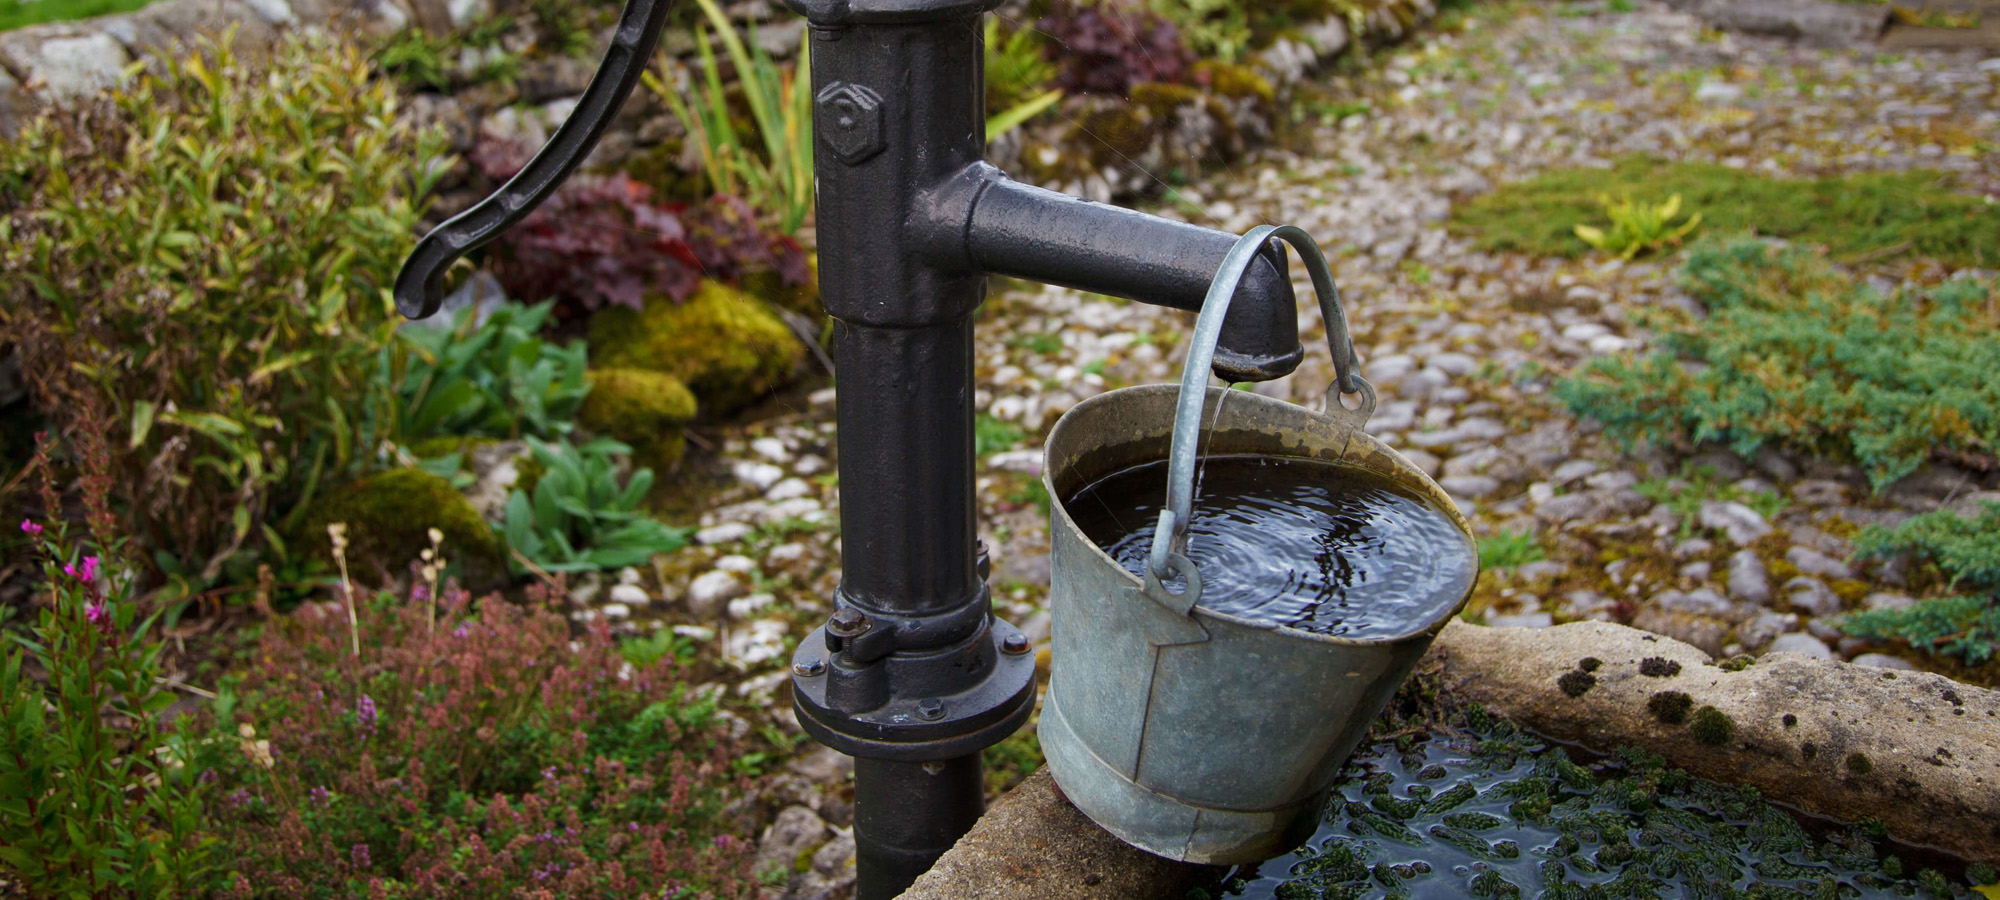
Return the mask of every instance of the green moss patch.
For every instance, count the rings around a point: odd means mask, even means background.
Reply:
[[[1818,179],[1782,179],[1707,163],[1668,163],[1645,157],[1629,157],[1606,169],[1559,169],[1481,196],[1454,210],[1453,230],[1474,238],[1482,250],[1577,258],[1592,249],[1572,231],[1576,224],[1602,225],[1605,214],[1599,195],[1660,203],[1679,193],[1683,210],[1702,214],[1704,231],[1715,233],[1749,232],[1826,246],[1837,257],[1887,257],[1908,254],[1933,257],[1957,267],[1991,266],[2000,260],[2000,214],[1980,198],[1952,192],[1948,175],[1936,172],[1870,173]]]
[[[615,306],[600,310],[591,320],[589,340],[593,365],[601,369],[639,369],[665,373],[680,380],[694,393],[705,413],[720,414],[735,410],[785,383],[803,357],[803,347],[777,315],[762,301],[739,289],[706,281],[685,302],[677,303],[665,296],[650,297],[641,311]]]
[[[679,460],[685,448],[683,426],[696,417],[697,399],[680,379],[662,372],[640,369],[615,368],[594,370],[590,374],[592,389],[579,411],[578,422],[593,433],[614,438],[632,445],[641,465],[663,470]]]
[[[1649,657],[1642,660],[1640,664],[1640,672],[1643,676],[1659,678],[1673,677],[1679,675],[1682,670],[1680,663],[1660,657]]]
[[[1689,722],[1689,730],[1692,737],[1700,743],[1713,746],[1719,746],[1728,743],[1734,735],[1736,729],[1732,720],[1724,713],[1712,706],[1705,705],[1694,711]]]
[[[1693,702],[1687,694],[1677,691],[1663,691],[1650,696],[1647,707],[1650,714],[1663,724],[1678,725],[1686,722]]]
[[[369,581],[381,574],[398,575],[430,545],[428,529],[435,527],[443,533],[443,556],[457,567],[467,587],[480,591],[505,580],[504,551],[498,537],[471,505],[445,478],[419,469],[406,468],[387,471],[322,492],[302,515],[294,540],[308,558],[332,560],[328,524],[346,523],[348,565],[355,576]]]
[[[1580,670],[1573,670],[1566,673],[1558,679],[1558,686],[1565,695],[1571,698],[1579,698],[1595,687],[1597,681],[1596,677],[1588,672]]]

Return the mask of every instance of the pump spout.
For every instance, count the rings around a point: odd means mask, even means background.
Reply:
[[[1013,181],[985,166],[963,235],[970,264],[979,270],[1198,312],[1218,267],[1237,239],[1237,235],[1078,198]],[[1294,296],[1282,249],[1272,244],[1246,274],[1226,318],[1212,369],[1218,377],[1231,382],[1263,382],[1290,374],[1302,360]]]

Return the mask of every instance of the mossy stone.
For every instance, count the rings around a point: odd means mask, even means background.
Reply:
[[[612,437],[633,446],[639,463],[657,470],[673,466],[680,458],[686,446],[682,427],[697,416],[697,399],[680,379],[666,373],[642,369],[610,368],[593,370],[588,375],[593,387],[579,410],[578,423],[593,433]]]
[[[308,507],[292,540],[308,558],[332,560],[327,525],[345,522],[348,545],[346,554],[350,571],[359,577],[403,576],[409,564],[431,545],[427,531],[434,527],[443,533],[442,551],[448,562],[456,564],[464,585],[475,592],[490,589],[505,582],[504,548],[498,537],[465,497],[444,478],[416,468],[399,468],[369,476],[322,492]]]
[[[1251,99],[1267,104],[1276,101],[1276,91],[1270,81],[1247,66],[1215,60],[1208,60],[1195,64],[1194,73],[1197,80],[1206,83],[1210,91],[1217,95],[1238,99]]]
[[[592,318],[589,337],[595,365],[602,369],[638,369],[665,373],[681,380],[698,398],[703,411],[714,416],[736,410],[785,383],[803,358],[803,348],[789,329],[764,302],[742,290],[705,280],[693,295],[680,304],[663,295],[648,298],[642,310],[618,307],[601,310]]]

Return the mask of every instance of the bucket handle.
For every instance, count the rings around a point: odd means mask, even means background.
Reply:
[[[1267,240],[1278,239],[1290,244],[1298,253],[1310,277],[1323,317],[1336,374],[1326,393],[1324,414],[1352,429],[1360,429],[1376,409],[1376,395],[1372,385],[1360,376],[1354,347],[1327,258],[1308,233],[1296,226],[1261,225],[1247,231],[1236,243],[1220,265],[1198,315],[1180,385],[1170,451],[1167,501],[1156,528],[1149,556],[1150,581],[1185,576],[1188,586],[1181,595],[1190,609],[1199,597],[1199,570],[1181,553],[1191,515],[1193,485],[1207,378],[1227,309],[1245,272]],[[1349,410],[1340,399],[1343,394],[1358,394],[1360,407]]]

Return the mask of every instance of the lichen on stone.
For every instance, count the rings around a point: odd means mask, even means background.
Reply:
[[[1588,672],[1580,670],[1572,670],[1561,676],[1558,680],[1558,687],[1567,696],[1573,698],[1581,697],[1595,686],[1597,681],[1596,677]]]

